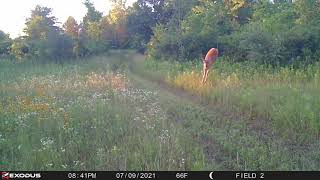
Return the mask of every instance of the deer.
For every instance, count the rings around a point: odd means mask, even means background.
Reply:
[[[218,57],[218,49],[214,48],[211,48],[207,53],[205,57],[205,59],[202,55],[203,67],[203,73],[202,80],[202,84],[205,84],[207,80],[209,71],[211,67],[214,63]]]

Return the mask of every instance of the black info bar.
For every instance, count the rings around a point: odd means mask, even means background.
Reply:
[[[153,179],[164,180],[189,179],[200,180],[204,179],[209,180],[241,180],[245,179],[250,180],[256,179],[267,180],[293,180],[297,179],[314,180],[320,180],[320,171],[1,171],[2,180],[19,179],[34,179],[57,180],[88,179],[97,180],[118,180],[122,179],[126,180],[131,179]]]

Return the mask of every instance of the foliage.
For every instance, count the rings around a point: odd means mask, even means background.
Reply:
[[[87,12],[83,19],[83,26],[86,28],[89,22],[98,22],[100,21],[102,17],[102,13],[96,10],[93,4],[90,0],[85,0],[83,4],[86,6],[87,10]]]
[[[9,34],[5,34],[4,32],[0,30],[0,57],[5,55],[9,55],[10,53],[10,47],[12,43],[12,41],[10,37],[9,38]]]
[[[148,56],[157,59],[166,59],[183,61],[197,59],[196,61],[212,47],[218,47],[220,55],[228,56],[234,61],[254,61],[258,63],[262,63],[276,65],[294,64],[295,65],[312,63],[318,60],[320,40],[319,21],[320,17],[318,1],[307,1],[301,0],[293,2],[281,1],[274,3],[265,0],[257,1],[236,0],[232,1],[220,1],[202,0],[200,3],[192,7],[191,11],[182,19],[175,21],[174,15],[167,24],[155,27],[153,31],[154,35],[148,45]]]
[[[88,11],[82,21],[78,23],[73,17],[69,17],[63,25],[63,30],[59,27],[55,17],[51,15],[52,8],[37,6],[31,13],[31,17],[27,19],[24,31],[26,35],[17,40],[14,46],[10,46],[13,41],[1,39],[1,54],[7,54],[11,52],[17,57],[34,57],[40,59],[49,59],[61,62],[64,57],[80,57],[102,53],[112,49],[132,48],[144,53],[149,57],[154,59],[174,61],[198,61],[210,48],[215,47],[219,49],[220,56],[225,56],[233,62],[252,61],[260,64],[283,65],[293,64],[295,67],[310,64],[317,60],[320,53],[320,4],[318,0],[300,0],[292,1],[282,0],[271,2],[267,0],[173,0],[138,0],[130,7],[126,7],[126,0],[113,0],[111,9],[108,14],[104,15],[96,9],[90,0],[86,0],[83,2]]]
[[[128,32],[126,24],[127,24],[127,9],[125,6],[125,2],[121,0],[115,0],[113,4],[112,8],[107,17],[106,17],[109,23],[113,30],[113,37],[111,42],[113,48],[123,48],[127,47],[128,43]]]
[[[24,30],[26,35],[23,40],[26,45],[27,46],[23,45],[23,48],[27,47],[28,48],[27,52],[29,56],[37,58],[43,61],[50,61],[61,62],[62,58],[67,58],[72,56],[72,52],[73,44],[71,38],[62,34],[62,30],[56,25],[56,18],[53,16],[51,16],[52,9],[45,7],[37,6],[31,13],[31,17],[27,19],[26,26]],[[17,55],[21,57],[21,51],[19,54],[19,49],[21,49],[21,45],[17,44],[14,51]]]
[[[131,37],[130,40],[130,46],[138,49],[143,52],[146,46],[153,34],[152,28],[155,26],[158,21],[157,18],[158,14],[153,9],[154,4],[151,5],[144,0],[139,0],[130,8],[129,9],[129,13],[127,23],[128,30]],[[163,4],[162,0],[159,4]]]
[[[153,30],[154,35],[148,44],[148,55],[154,57],[158,59],[167,59],[174,60],[174,59],[182,61],[187,57],[184,53],[187,51],[184,48],[186,41],[183,36],[182,23],[183,19],[187,17],[188,14],[191,9],[198,1],[183,1],[179,0],[177,1],[169,1],[166,7],[166,11],[172,12],[170,20],[165,24],[160,24],[154,27]]]
[[[69,36],[73,38],[74,39],[78,38],[79,30],[80,27],[79,26],[77,22],[74,18],[75,17],[69,16],[65,23],[63,25],[64,33]]]
[[[170,59],[177,59],[183,61],[188,59],[192,60],[195,58],[199,58],[204,51],[214,46],[216,47],[218,43],[218,36],[231,33],[234,25],[231,21],[231,17],[227,13],[223,1],[200,1],[202,2],[194,7],[195,3],[190,5],[191,11],[187,13],[176,14],[169,23],[165,26],[159,26],[154,30],[155,34],[149,45],[149,55],[158,58],[159,55],[164,55],[165,59],[168,56],[173,57]],[[182,7],[177,7],[176,13],[180,11]],[[168,49],[175,49],[169,52]],[[186,14],[181,18],[181,14]]]
[[[10,49],[12,50],[10,52],[16,59],[21,60],[26,57],[29,52],[29,49],[27,44],[24,38],[21,37],[14,39]]]

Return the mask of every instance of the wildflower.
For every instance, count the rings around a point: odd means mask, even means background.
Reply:
[[[159,136],[161,144],[162,143],[166,143],[169,139],[170,138],[169,131],[167,130],[161,130],[160,136]]]
[[[81,162],[77,160],[78,161],[73,161],[74,165],[76,166]]]
[[[45,137],[40,140],[42,144],[44,147],[43,148],[45,149],[54,143],[54,142],[51,138],[47,137]]]
[[[180,168],[184,168],[185,166],[184,167],[185,163],[185,159],[183,158],[181,159],[179,164]]]
[[[44,166],[48,167],[52,167],[54,165],[51,163],[49,163]]]
[[[135,121],[139,121],[140,120],[140,116],[139,118],[138,116],[133,119]]]
[[[61,149],[61,152],[65,152],[65,148],[61,148],[63,147],[59,148]]]
[[[181,160],[181,164],[185,164],[185,159],[183,157]]]

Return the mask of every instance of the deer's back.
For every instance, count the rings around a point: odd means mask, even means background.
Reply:
[[[205,57],[205,61],[210,62],[215,60],[218,56],[218,50],[215,48],[211,48],[208,52]]]

